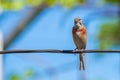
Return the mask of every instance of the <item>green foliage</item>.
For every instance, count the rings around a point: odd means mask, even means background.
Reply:
[[[66,7],[71,8],[78,4],[82,4],[86,1],[84,0],[58,0],[58,3]]]
[[[9,80],[24,80],[31,77],[32,76],[34,76],[35,72],[34,74],[33,70],[29,69],[24,72],[26,74],[17,74],[16,72],[16,75],[13,71],[10,75]]]
[[[52,6],[58,4],[62,5],[69,8],[73,7],[77,4],[82,4],[86,1],[84,0],[2,0],[1,3],[1,4],[4,9],[11,10],[12,9],[17,10],[21,9],[25,6],[27,5],[31,6],[35,6],[39,5],[43,3],[45,3],[49,6]]]
[[[66,7],[71,8],[77,5],[81,5],[85,3],[87,1],[85,0],[1,0],[1,4],[0,5],[2,5],[3,8],[9,10],[13,9],[16,10],[22,9],[23,7],[27,5],[31,6],[35,6],[39,5],[43,3],[45,3],[49,6],[53,6],[54,5],[59,4]],[[105,3],[119,3],[119,0],[104,0]]]
[[[100,41],[100,48],[102,49],[106,49],[112,46],[119,45],[120,45],[120,27],[118,23],[119,22],[114,22],[116,23],[106,23],[101,26],[99,35],[98,36],[98,37]]]
[[[6,9],[7,10],[11,10],[12,9],[17,10],[21,9],[25,6],[28,5],[32,6],[36,6],[42,3],[44,0],[2,0],[1,3],[2,8]]]
[[[33,73],[34,75],[33,70],[27,70],[26,73],[26,77],[29,77],[33,75]]]
[[[35,6],[43,3],[44,0],[25,0],[23,3],[26,1],[26,6],[27,4],[31,6]]]
[[[80,4],[84,4],[85,2],[85,0],[78,0],[78,1]]]
[[[12,74],[10,78],[10,80],[22,80],[20,76],[15,74]]]
[[[55,0],[46,0],[47,5],[52,6],[55,4]]]
[[[77,0],[59,0],[58,3],[66,7],[73,7],[76,3]]]
[[[16,10],[21,9],[24,5],[24,3],[23,2],[18,0],[19,1],[16,1],[12,2],[3,0],[1,3],[1,5],[4,9],[9,10],[13,9]]]
[[[119,3],[119,0],[105,0],[105,2],[110,3]]]

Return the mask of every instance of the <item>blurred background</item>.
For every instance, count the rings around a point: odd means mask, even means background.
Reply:
[[[62,49],[73,50],[75,47],[72,38],[71,30],[74,24],[73,18],[78,17],[82,18],[83,22],[87,29],[87,49],[92,49],[96,50],[97,49],[101,50],[106,49],[112,50],[113,49],[117,50],[120,49],[120,36],[119,13],[119,0],[0,0],[0,50],[5,50],[28,49]],[[31,53],[29,54],[23,53],[25,54],[8,54],[0,55],[0,80],[80,80],[79,69],[79,59],[78,55],[64,54],[55,54],[49,53],[35,54]],[[86,76],[87,80],[120,80],[120,54],[116,53],[110,54],[112,53],[92,53],[90,54],[86,53]]]

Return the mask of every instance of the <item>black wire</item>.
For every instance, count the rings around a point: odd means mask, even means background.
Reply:
[[[60,53],[69,54],[73,54],[86,53],[120,53],[120,50],[56,50],[48,49],[46,50],[10,50],[0,51],[0,54],[7,54],[20,53]]]

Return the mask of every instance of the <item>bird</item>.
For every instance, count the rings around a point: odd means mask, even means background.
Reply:
[[[74,25],[72,29],[72,34],[73,40],[75,44],[76,47],[75,50],[77,49],[78,50],[85,50],[86,46],[86,40],[87,36],[86,33],[87,35],[86,27],[83,25],[82,20],[82,19],[78,17],[74,19]],[[84,58],[85,54],[81,52],[79,55],[80,66],[79,69],[81,70],[85,70]]]

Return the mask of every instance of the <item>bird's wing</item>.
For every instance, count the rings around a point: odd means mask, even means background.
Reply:
[[[77,43],[76,39],[77,41],[76,35],[75,34],[71,34],[73,35],[73,40],[75,44],[77,49],[78,49]]]
[[[82,36],[82,40],[84,44],[84,50],[86,48],[86,44],[87,36],[87,32],[85,26],[83,25],[85,30],[84,33],[86,33]]]
[[[74,28],[73,26],[72,32],[73,40],[75,44],[77,49],[78,49],[77,43],[76,39],[77,40],[76,34],[74,30]]]

